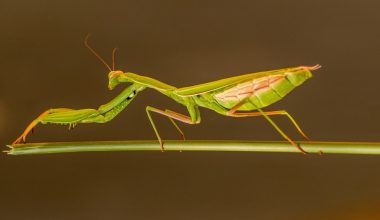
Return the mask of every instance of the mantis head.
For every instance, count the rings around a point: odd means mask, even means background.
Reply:
[[[116,71],[113,70],[109,72],[108,77],[109,81],[108,86],[109,90],[112,90],[120,83],[119,78],[120,76],[124,74],[123,71],[118,70]]]

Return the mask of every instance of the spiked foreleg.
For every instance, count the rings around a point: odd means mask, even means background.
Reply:
[[[65,108],[57,108],[55,109],[50,109],[46,111],[41,114],[28,125],[24,131],[12,144],[15,144],[26,141],[26,137],[34,128],[38,123],[47,124],[45,123],[64,124],[74,124],[78,122],[82,118],[95,114],[93,113],[97,111],[94,109],[86,109],[76,110]]]
[[[91,117],[81,120],[80,124],[81,123],[106,123],[110,121],[114,118],[122,111],[127,107],[130,102],[130,100],[125,100],[119,104],[109,111],[102,115],[102,114],[95,115]]]
[[[60,124],[68,124],[70,127],[79,123],[105,123],[111,120],[125,108],[133,99],[137,93],[145,88],[144,86],[133,84],[127,88],[120,94],[115,98],[108,103],[101,106],[97,109],[84,109],[76,110],[64,108],[52,109],[48,110],[43,113],[29,124],[25,130],[12,144],[16,144],[21,142],[25,142],[26,137],[33,129],[38,123],[47,124],[45,123]]]
[[[101,106],[100,106],[98,110],[100,114],[94,117],[89,118],[81,121],[83,122],[81,123],[105,123],[111,120],[115,117],[128,106],[130,102],[134,99],[138,92],[139,92],[145,89],[145,87],[138,84],[132,84],[131,86],[127,88],[118,96],[108,103]]]

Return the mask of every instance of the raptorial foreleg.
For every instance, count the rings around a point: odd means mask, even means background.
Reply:
[[[27,136],[33,129],[38,123],[47,124],[45,123],[60,124],[69,125],[70,127],[79,123],[105,123],[111,120],[118,114],[131,102],[138,92],[144,89],[145,87],[139,85],[133,84],[121,92],[118,96],[106,104],[102,105],[97,109],[84,109],[76,110],[65,108],[50,109],[44,112],[29,124],[22,134],[12,143],[15,144],[22,142],[25,142]]]
[[[65,108],[58,108],[54,109],[50,109],[46,111],[41,114],[28,125],[24,131],[12,144],[16,144],[22,142],[26,143],[26,138],[29,133],[33,130],[36,125],[40,123],[44,124],[48,123],[59,124],[63,124],[71,126],[72,125],[80,122],[82,119],[87,118],[97,113],[97,110],[93,109],[88,109],[76,110]]]

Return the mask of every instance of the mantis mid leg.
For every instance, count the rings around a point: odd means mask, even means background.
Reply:
[[[177,130],[181,135],[182,139],[185,140],[186,140],[186,138],[184,132],[182,130],[177,124],[171,117],[168,117],[168,118]],[[176,114],[176,112],[173,112],[169,110],[167,109],[166,108],[165,112],[172,112],[174,114]]]
[[[184,140],[184,134],[180,128],[178,126],[173,119],[189,124],[195,124],[200,123],[200,114],[198,108],[197,108],[193,106],[188,106],[188,110],[190,114],[191,117],[182,114],[169,110],[161,110],[147,105],[146,109],[147,115],[150,122],[156,135],[161,147],[162,152],[164,150],[163,143],[163,142],[160,136],[153,120],[150,114],[150,112],[155,112],[162,115],[167,116],[182,136]]]

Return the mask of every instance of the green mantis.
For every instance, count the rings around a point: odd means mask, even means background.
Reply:
[[[264,111],[263,108],[272,104],[280,100],[296,87],[300,85],[305,81],[312,76],[311,71],[319,69],[321,65],[309,66],[302,66],[255,73],[251,73],[193,86],[180,88],[169,85],[152,78],[129,72],[125,72],[118,70],[114,70],[114,63],[112,70],[108,65],[92,48],[88,46],[86,40],[86,46],[107,66],[110,71],[108,75],[109,82],[107,87],[112,91],[117,85],[125,83],[130,85],[117,96],[109,102],[101,106],[97,109],[81,109],[77,110],[65,108],[56,108],[45,111],[28,125],[25,130],[13,143],[14,144],[25,142],[27,136],[38,123],[47,124],[47,123],[67,125],[71,128],[80,123],[105,123],[111,120],[127,107],[139,93],[148,88],[153,89],[161,93],[186,107],[190,116],[185,115],[169,110],[163,110],[149,106],[146,107],[146,113],[160,144],[162,150],[164,150],[164,144],[155,124],[151,116],[153,112],[168,117],[171,122],[182,136],[185,140],[185,135],[174,120],[189,124],[197,124],[201,122],[199,107],[210,109],[220,114],[231,117],[247,117],[262,116],[288,141],[302,152],[306,153],[303,149],[279,128],[279,126],[269,117],[273,115],[282,115],[287,117],[297,130],[305,139],[309,140],[300,127],[289,113],[283,110],[273,111]],[[114,50],[112,54],[114,59]]]

